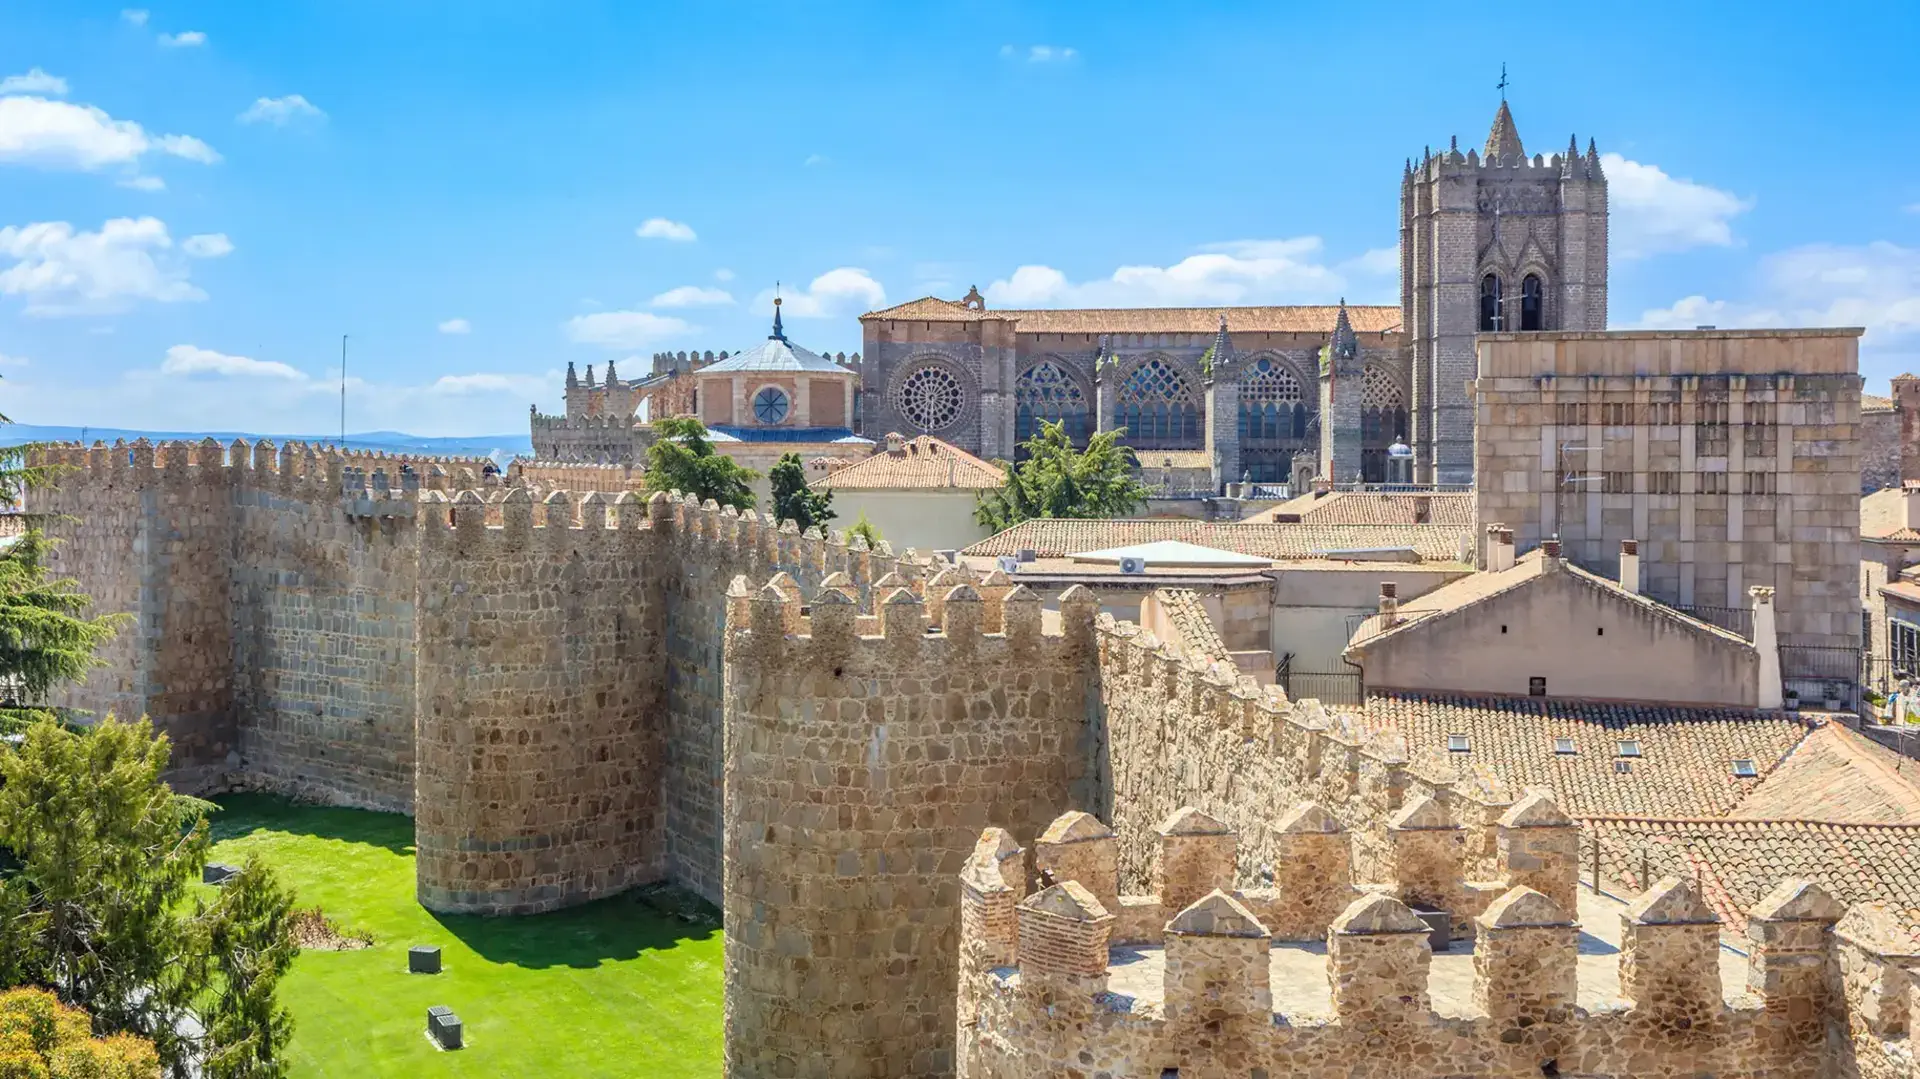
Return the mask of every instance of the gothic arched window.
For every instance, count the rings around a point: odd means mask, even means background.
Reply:
[[[1538,331],[1543,329],[1544,289],[1540,277],[1529,273],[1524,279],[1522,285],[1521,310],[1521,331]]]
[[[1497,332],[1502,328],[1503,322],[1501,306],[1502,294],[1502,283],[1497,274],[1489,273],[1483,277],[1481,284],[1479,328],[1481,332]]]
[[[1369,364],[1363,370],[1361,388],[1362,474],[1370,482],[1384,481],[1386,477],[1386,450],[1394,440],[1407,437],[1408,421],[1405,394],[1399,381],[1379,366]]]
[[[955,424],[965,412],[965,394],[959,382],[942,365],[924,364],[906,375],[897,385],[894,395],[896,409],[917,431],[930,432],[942,430]]]
[[[1077,444],[1083,444],[1090,434],[1089,410],[1086,396],[1080,387],[1062,367],[1051,361],[1042,361],[1018,375],[1015,388],[1016,418],[1016,441],[1022,443],[1038,433],[1042,422],[1059,422],[1064,424],[1068,437]]]
[[[1245,440],[1279,440],[1304,438],[1310,411],[1299,380],[1291,369],[1263,356],[1249,365],[1241,382],[1240,435]]]
[[[1191,448],[1201,440],[1200,411],[1191,386],[1185,377],[1164,359],[1154,357],[1137,366],[1121,383],[1116,403],[1115,425],[1127,427],[1126,441],[1133,446],[1144,448]]]

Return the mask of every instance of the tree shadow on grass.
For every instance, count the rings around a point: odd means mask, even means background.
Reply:
[[[531,968],[571,967],[591,968],[606,962],[638,958],[643,952],[671,949],[685,942],[711,940],[722,930],[718,911],[698,898],[676,888],[656,885],[637,889],[580,906],[538,915],[508,916],[433,914],[440,924],[487,961]]]
[[[220,796],[212,800],[222,808],[208,819],[214,843],[239,838],[261,831],[274,831],[370,845],[411,857],[414,852],[414,821],[402,814],[304,804],[272,794],[243,793]]]

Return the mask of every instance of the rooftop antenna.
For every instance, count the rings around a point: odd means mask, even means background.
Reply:
[[[1502,102],[1506,101],[1506,89],[1509,84],[1506,65],[1503,61],[1501,67],[1501,76],[1499,81],[1496,85],[1500,93]]]
[[[341,346],[340,405],[340,430],[339,437],[341,452],[345,451],[347,347],[348,335],[343,334]]]

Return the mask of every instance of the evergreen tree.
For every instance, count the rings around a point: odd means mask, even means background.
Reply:
[[[210,1047],[204,1064],[207,1079],[282,1079],[288,1070],[282,1054],[293,1030],[291,1016],[276,1000],[275,989],[297,953],[290,931],[292,895],[279,887],[269,869],[256,858],[249,858],[242,870],[223,885],[218,903],[201,913],[206,920],[208,950],[223,990],[213,999],[204,1016]]]
[[[794,520],[803,532],[817,526],[823,526],[837,516],[831,507],[832,494],[830,490],[813,490],[808,487],[803,461],[797,453],[787,453],[768,472],[774,513],[777,521]]]
[[[1023,445],[1028,457],[1008,471],[1006,484],[1000,489],[983,493],[974,512],[978,524],[997,532],[1034,518],[1109,518],[1128,515],[1144,505],[1149,489],[1135,478],[1136,464],[1132,451],[1121,442],[1125,427],[1093,434],[1085,451],[1076,451],[1066,433],[1063,422],[1042,422],[1040,430]]]
[[[695,417],[669,417],[652,423],[658,438],[648,449],[645,479],[647,491],[680,491],[694,496],[701,502],[711,499],[721,506],[730,505],[742,510],[753,508],[756,499],[749,486],[758,473],[715,451],[703,423]]]

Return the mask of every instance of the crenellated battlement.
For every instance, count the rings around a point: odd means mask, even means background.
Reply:
[[[342,453],[330,446],[315,446],[295,441],[277,446],[266,438],[253,443],[238,438],[225,445],[208,437],[197,442],[171,441],[155,444],[142,439],[131,442],[57,443],[34,447],[32,462],[62,469],[59,485],[44,496],[68,507],[83,507],[108,492],[163,488],[178,490],[252,487],[310,503],[340,498],[362,516],[411,516],[411,509],[376,507],[370,503],[411,503],[422,490],[444,490],[455,477],[469,481],[490,464],[486,459],[365,452]]]
[[[1234,833],[1196,809],[1184,809],[1161,823],[1155,895],[1117,895],[1113,831],[1083,812],[1062,815],[1033,843],[1034,880],[1027,877],[1024,851],[1001,828],[986,829],[961,870],[959,1076],[970,1079],[1078,1072],[1116,1076],[1309,1074],[1324,1076],[1748,1075],[1907,1074],[1874,1070],[1874,1062],[1907,1068],[1908,945],[1880,911],[1846,912],[1816,883],[1784,881],[1749,914],[1744,981],[1723,985],[1722,926],[1688,882],[1668,877],[1622,908],[1581,907],[1570,859],[1546,871],[1511,845],[1506,879],[1462,886],[1477,895],[1471,955],[1436,948],[1434,925],[1407,896],[1434,883],[1420,863],[1385,884],[1354,884],[1340,855],[1346,838],[1323,808],[1306,802],[1286,814],[1286,830],[1299,838],[1299,862],[1270,889],[1234,888]],[[1502,819],[1509,832],[1571,832],[1573,825],[1544,794],[1533,794]],[[1430,800],[1412,804],[1388,832],[1443,832],[1449,825]],[[1853,1072],[1829,1059],[1829,1028],[1851,1032]]]

